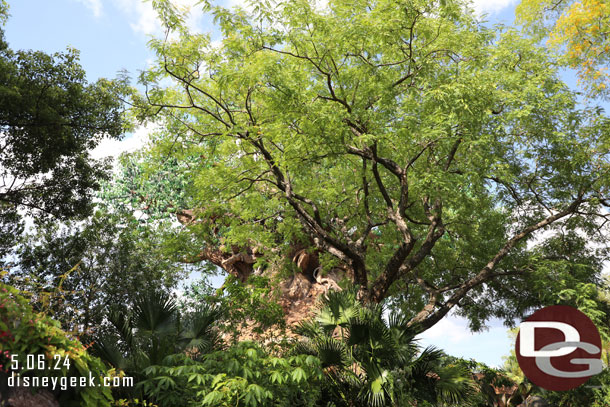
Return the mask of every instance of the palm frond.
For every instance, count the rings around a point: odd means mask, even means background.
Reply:
[[[177,316],[177,303],[168,293],[160,292],[152,292],[138,296],[134,302],[134,316],[133,321],[134,325],[138,330],[159,335],[173,331],[178,323]]]
[[[320,326],[316,321],[310,320],[303,320],[294,328],[294,332],[299,335],[307,338],[312,339],[324,334],[324,332]]]
[[[129,316],[124,312],[112,308],[108,314],[108,319],[110,323],[114,326],[120,338],[128,347],[132,347],[133,343],[133,335],[132,322]]]
[[[386,370],[384,370],[374,377],[369,377],[367,381],[361,390],[359,395],[361,400],[365,401],[366,405],[372,407],[380,407],[393,404],[393,395],[394,379],[390,372]]]
[[[218,322],[222,319],[224,312],[222,309],[213,305],[203,304],[199,306],[185,318],[184,326],[180,334],[178,342],[181,349],[187,349],[196,348],[199,353],[206,353],[218,345],[220,338],[215,328]]]
[[[435,385],[438,402],[444,405],[462,405],[471,395],[474,391],[475,385],[470,372],[465,367],[454,365],[448,365],[437,370],[438,379]]]
[[[92,347],[92,353],[103,360],[114,368],[124,370],[129,370],[131,367],[129,361],[124,353],[123,353],[115,340],[109,337],[104,337],[97,340]]]
[[[321,299],[321,307],[316,320],[326,332],[332,332],[338,326],[346,326],[352,318],[356,316],[361,305],[358,301],[354,290],[346,290],[342,291],[330,291]]]
[[[337,339],[330,337],[320,337],[313,342],[316,350],[317,355],[321,362],[323,368],[334,367],[346,367],[349,363],[349,359],[347,349],[344,343]]]

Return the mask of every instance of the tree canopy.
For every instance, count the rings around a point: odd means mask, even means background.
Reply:
[[[4,40],[4,32],[0,26],[0,176],[2,184],[0,188],[0,224],[1,244],[4,250],[11,245],[13,237],[19,234],[19,221],[23,213],[50,215],[63,219],[74,216],[82,216],[90,213],[92,192],[99,188],[99,179],[106,177],[106,165],[91,158],[87,150],[96,147],[103,137],[119,138],[124,130],[122,117],[123,106],[119,97],[120,81],[99,80],[95,83],[87,83],[84,71],[78,63],[78,51],[73,49],[51,55],[36,51],[13,51]],[[3,22],[7,15],[7,4],[3,1],[0,5],[0,13]]]
[[[558,77],[557,64],[544,48],[510,28],[489,29],[480,24],[465,4],[459,1],[382,0],[378,1],[331,1],[326,9],[313,2],[304,0],[280,3],[258,2],[251,11],[205,6],[222,30],[223,41],[214,44],[208,35],[189,32],[179,12],[167,2],[160,2],[168,36],[150,42],[158,57],[155,65],[140,77],[146,93],[134,99],[140,117],[160,123],[147,152],[124,159],[124,172],[130,174],[114,183],[115,193],[134,209],[175,214],[186,227],[182,238],[185,261],[209,261],[234,274],[264,273],[294,254],[294,247],[305,247],[320,259],[314,278],[337,269],[359,288],[359,298],[366,302],[392,301],[411,318],[409,325],[418,330],[428,329],[454,308],[470,317],[474,328],[494,314],[510,321],[534,305],[544,303],[544,288],[596,281],[603,252],[591,246],[591,242],[608,243],[600,225],[605,225],[608,202],[608,121],[600,109],[578,110],[574,95]]]
[[[177,281],[184,273],[184,267],[163,256],[155,247],[159,239],[153,231],[138,226],[138,221],[127,213],[113,214],[98,207],[97,211],[84,222],[38,222],[35,232],[26,233],[19,240],[11,254],[18,259],[8,275],[3,278],[29,295],[36,308],[51,314],[61,323],[63,328],[71,332],[78,332],[81,337],[90,337],[94,334],[99,336],[105,329],[105,315],[108,309],[133,306],[135,292],[166,291],[177,285]]]

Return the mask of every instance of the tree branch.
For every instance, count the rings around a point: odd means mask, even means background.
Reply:
[[[517,243],[534,232],[543,228],[564,217],[574,213],[583,201],[583,197],[580,193],[579,196],[566,208],[536,223],[525,228],[507,241],[479,273],[464,283],[458,286],[456,290],[442,306],[433,310],[427,309],[422,310],[413,318],[408,323],[409,326],[414,326],[417,331],[421,332],[431,327],[438,322],[473,288],[495,277],[493,271],[496,266],[510,251]]]

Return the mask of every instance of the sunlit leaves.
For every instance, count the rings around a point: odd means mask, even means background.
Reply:
[[[135,166],[136,179],[123,176],[116,184],[123,195],[128,195],[133,209],[154,210],[144,202],[158,192],[157,215],[169,217],[179,205],[193,210],[194,218],[177,236],[195,259],[200,247],[217,248],[224,252],[257,249],[262,272],[288,264],[296,245],[316,246],[323,271],[338,266],[356,270],[363,294],[379,301],[391,296],[412,317],[430,300],[438,308],[468,280],[474,283],[469,301],[450,301],[468,308],[477,324],[491,315],[504,313],[502,301],[486,302],[484,282],[471,280],[480,273],[491,280],[489,265],[511,236],[582,198],[599,210],[609,185],[603,174],[608,170],[607,121],[600,110],[576,111],[576,96],[558,79],[558,64],[541,44],[514,29],[504,27],[486,28],[458,1],[383,0],[374,2],[333,1],[325,8],[308,1],[257,4],[253,12],[215,7],[208,9],[222,30],[222,38],[213,44],[207,36],[168,26],[171,36],[150,43],[158,58],[141,79],[147,90],[135,103],[138,116],[159,122],[152,144],[125,167]],[[518,275],[531,235],[527,233],[502,256],[501,276]],[[580,226],[592,231],[592,218],[582,214]],[[430,226],[443,235],[433,242],[428,239]],[[403,259],[399,251],[411,240],[415,243]]]
[[[607,66],[609,61],[610,45],[607,36],[607,32],[610,25],[610,3],[604,0],[559,1],[541,0],[523,0],[517,8],[517,16],[518,20],[539,35],[548,36],[548,45],[560,51],[564,62],[570,67],[578,70],[579,79],[582,86],[586,89],[590,96],[605,96],[609,93],[607,89],[610,78],[607,71]]]

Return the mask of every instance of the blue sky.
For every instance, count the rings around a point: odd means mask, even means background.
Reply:
[[[151,35],[160,34],[159,25],[149,1],[131,0],[9,0],[11,16],[6,26],[6,38],[13,49],[34,49],[49,52],[63,51],[69,46],[81,51],[81,63],[86,70],[89,79],[94,80],[100,77],[113,78],[119,71],[124,69],[130,72],[133,77],[137,76],[138,71],[146,68],[146,61],[153,56],[148,50],[146,45]],[[503,21],[508,23],[512,21],[514,0],[477,0],[475,5],[480,11],[489,14],[488,20],[492,22]],[[210,19],[198,13],[195,5],[192,13],[195,17],[190,20],[190,25],[200,31],[215,33]],[[218,3],[225,5],[244,4],[244,0],[225,0]],[[197,0],[176,0],[180,5],[191,6],[195,4]]]
[[[80,50],[81,63],[87,73],[88,79],[92,81],[100,77],[113,78],[122,70],[127,70],[134,79],[139,71],[145,69],[152,56],[146,45],[151,35],[160,35],[159,24],[149,3],[132,0],[9,0],[11,16],[5,28],[6,37],[12,49],[35,49],[49,53],[63,51],[69,46]],[[422,335],[421,344],[439,347],[452,355],[475,359],[493,366],[500,366],[504,355],[508,355],[513,343],[508,337],[507,328],[499,321],[491,321],[487,332],[473,334],[468,331],[466,320],[450,316]],[[487,13],[487,19],[490,23],[503,22],[509,24],[513,21],[514,0],[477,0],[474,7],[481,13]],[[115,155],[119,152],[138,148],[146,137],[147,129],[140,129],[122,142],[108,142],[96,151],[96,156],[110,154]],[[193,29],[205,32],[215,32],[210,20],[193,9],[193,17],[188,21]],[[224,0],[223,5],[238,5],[241,0]],[[183,5],[193,5],[197,0],[176,0]]]
[[[135,31],[131,26],[132,22],[128,13],[120,11],[110,2],[101,15],[97,15],[83,4],[74,0],[14,0],[9,3],[11,16],[6,26],[6,37],[12,49],[33,49],[54,52],[64,51],[67,46],[79,49],[81,54],[81,62],[90,80],[94,80],[100,77],[114,77],[120,69],[126,69],[133,73],[146,67],[146,60],[150,55],[146,47],[147,38],[144,33]]]

